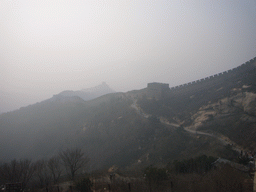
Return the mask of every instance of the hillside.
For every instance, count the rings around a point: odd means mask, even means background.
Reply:
[[[3,113],[4,113],[19,109],[21,107],[23,107],[33,103],[35,103],[38,101],[34,95],[29,95],[22,93],[11,92],[1,91],[0,89],[0,114]]]
[[[229,137],[233,142],[238,144],[248,150],[254,150],[256,146],[255,138],[256,107],[255,108],[256,100],[256,60],[254,59],[234,69],[219,75],[212,76],[203,80],[172,88],[160,99],[141,98],[138,103],[139,103],[143,110],[150,114],[163,117],[168,121],[193,130],[201,130],[218,133]]]
[[[0,133],[2,137],[0,141],[1,161],[5,161],[15,158],[30,158],[34,159],[47,158],[68,147],[81,147],[91,158],[90,169],[98,169],[115,165],[128,168],[152,164],[165,165],[173,160],[191,157],[203,154],[228,158],[235,157],[235,152],[225,145],[229,143],[234,144],[233,149],[237,148],[249,150],[255,149],[256,113],[255,109],[256,99],[256,68],[255,59],[242,66],[229,72],[185,85],[169,89],[168,84],[151,83],[145,89],[123,93],[111,93],[86,102],[79,95],[71,96],[59,95],[44,101],[18,110],[0,115]],[[200,134],[202,132],[209,134]]]

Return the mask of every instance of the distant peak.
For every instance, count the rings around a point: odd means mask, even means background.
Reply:
[[[101,91],[99,92],[103,91],[107,91],[107,93],[109,93],[116,92],[110,88],[107,84],[106,82],[101,82],[103,83],[99,85],[94,87],[88,88],[82,90],[80,91],[89,92],[96,92]]]
[[[102,82],[102,83],[94,87],[84,89],[76,91],[65,90],[58,94],[59,95],[66,97],[72,97],[77,96],[81,98],[86,101],[86,100],[90,100],[103,95],[111,93],[112,93],[116,92],[110,88],[106,83],[107,82]]]

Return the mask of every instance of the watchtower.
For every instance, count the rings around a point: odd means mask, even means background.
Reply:
[[[162,98],[170,91],[169,84],[161,83],[154,82],[152,83],[148,83],[147,86],[147,95],[149,98],[153,98],[160,99]]]

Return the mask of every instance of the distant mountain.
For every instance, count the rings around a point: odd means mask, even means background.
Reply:
[[[22,93],[9,92],[1,91],[0,89],[0,114],[16,110],[20,108],[20,107],[24,107],[35,103],[39,101],[37,97],[34,95],[30,95]],[[60,97],[71,97],[75,96],[79,97],[85,101],[93,99],[106,94],[112,93],[116,92],[108,86],[104,81],[103,83],[97,86],[91,88],[79,90],[80,91],[64,91],[54,96],[55,98]]]
[[[203,154],[231,159],[237,157],[237,151],[244,150],[254,150],[256,145],[256,58],[234,69],[203,79],[169,89],[169,84],[157,83],[149,83],[147,87],[140,90],[123,93],[111,93],[86,101],[75,92],[66,95],[62,93],[42,102],[22,108],[16,111],[0,115],[0,142],[1,160],[5,161],[15,158],[48,158],[62,150],[68,147],[80,147],[87,153],[91,160],[90,169],[106,168],[114,165],[127,168],[142,167],[152,164],[164,165],[176,159],[188,158]],[[89,90],[82,90],[78,92],[89,93],[94,92]]]
[[[86,101],[89,100],[93,99],[106,94],[112,93],[116,92],[110,88],[104,81],[102,84],[91,88],[83,89],[78,91],[74,91],[68,90],[62,92],[54,96],[59,96],[70,97],[77,96],[81,98]]]

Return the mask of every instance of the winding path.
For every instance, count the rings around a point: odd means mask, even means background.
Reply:
[[[223,145],[228,145],[228,144],[232,146],[232,149],[240,153],[242,149],[243,150],[244,150],[243,148],[235,144],[228,138],[223,137],[225,136],[220,136],[210,133],[200,131],[192,130],[186,127],[185,126],[184,130],[190,133],[198,135],[202,135],[209,136],[215,138],[220,141]],[[131,107],[135,109],[137,113],[145,118],[147,118],[151,116],[151,115],[144,113],[142,109],[138,106],[137,101],[136,99],[132,99],[133,101]],[[169,125],[176,127],[180,127],[180,125],[178,124],[171,123],[167,120],[165,118],[161,117],[160,120],[160,122],[164,124]]]
[[[222,137],[225,137],[223,136],[218,136],[214,134],[204,132],[200,131],[197,131],[186,128],[183,129],[193,134],[204,135],[209,136],[215,138],[221,142],[222,144],[227,145],[231,145],[233,150],[234,150],[240,153],[240,152],[244,149],[239,146],[235,144],[233,143],[235,142],[233,142],[227,138],[226,139]]]

